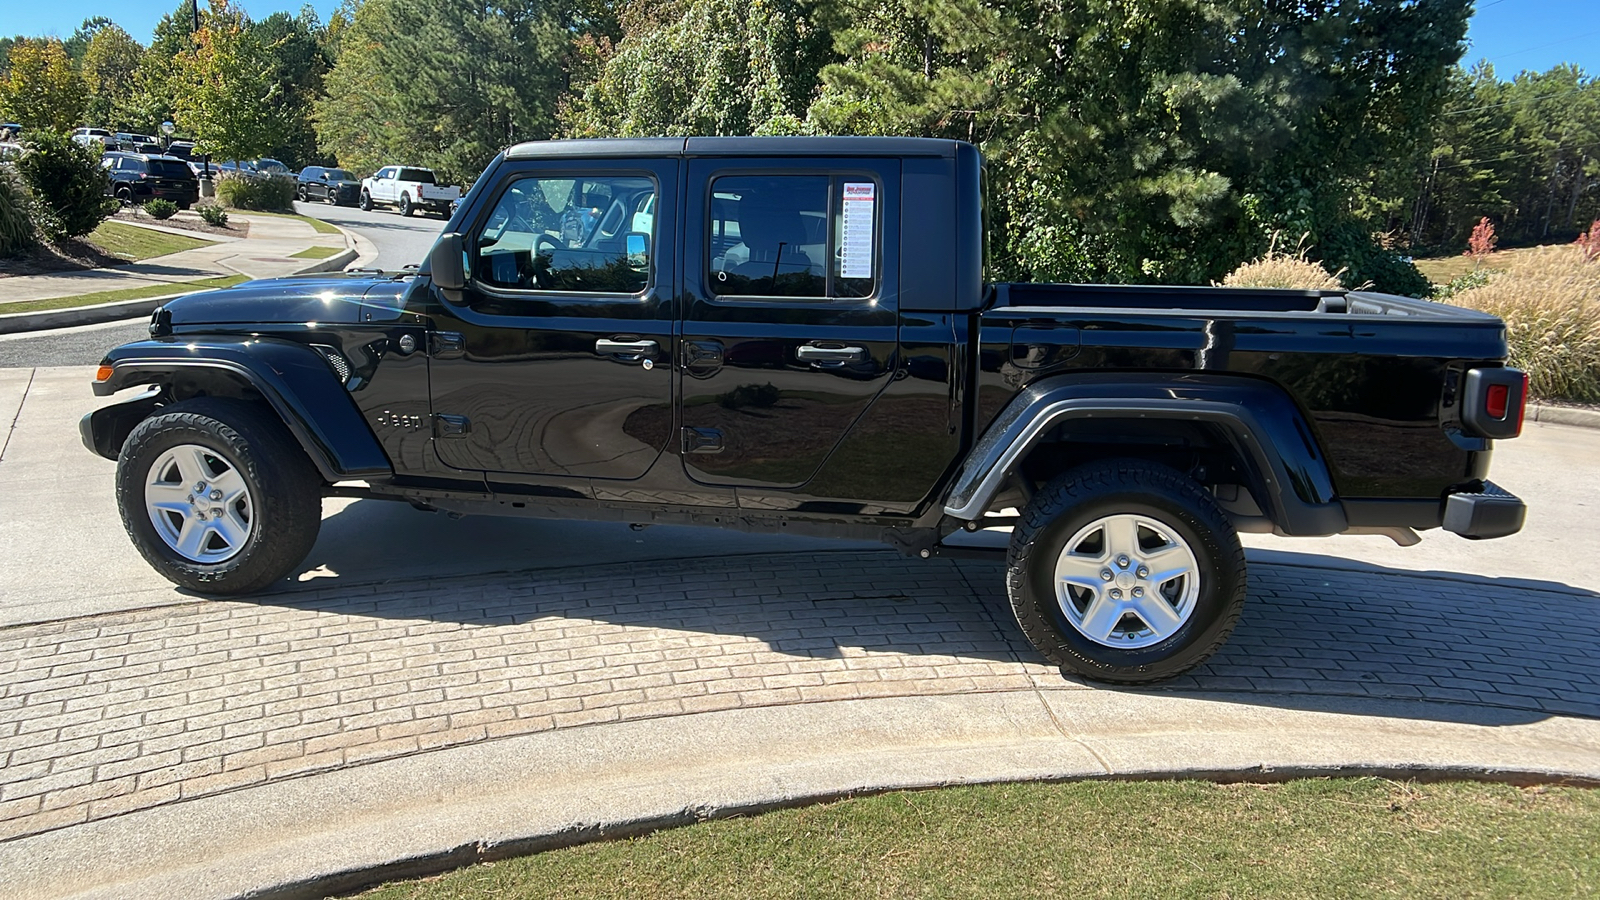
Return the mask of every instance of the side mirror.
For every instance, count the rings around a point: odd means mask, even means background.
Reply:
[[[429,262],[430,273],[433,283],[441,289],[460,291],[466,286],[466,278],[463,254],[463,237],[457,233],[444,233],[438,240],[430,251]]]
[[[329,174],[325,172],[320,174],[320,180],[325,181],[329,181]]]
[[[637,268],[648,268],[649,262],[649,235],[641,232],[628,232],[625,237],[625,250],[630,266]]]

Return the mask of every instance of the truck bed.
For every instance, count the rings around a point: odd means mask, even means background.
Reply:
[[[990,309],[1003,308],[1013,310],[1028,308],[1091,310],[1180,310],[1191,313],[1237,314],[1242,313],[1334,313],[1350,315],[1409,316],[1436,319],[1480,320],[1487,324],[1494,318],[1474,310],[1400,296],[1362,291],[1219,287],[1114,285],[1038,283],[1002,283],[992,285]]]

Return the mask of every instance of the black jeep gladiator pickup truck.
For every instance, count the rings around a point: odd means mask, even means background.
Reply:
[[[117,495],[127,532],[151,565],[177,584],[214,595],[257,591],[289,575],[315,542],[322,496],[386,498],[451,513],[583,518],[881,539],[922,558],[950,553],[953,532],[1012,524],[1006,588],[1024,632],[1048,660],[1090,678],[1121,683],[1153,682],[1198,664],[1222,644],[1240,614],[1246,586],[1240,530],[1307,536],[1366,531],[1414,543],[1414,530],[1440,527],[1471,539],[1505,536],[1521,528],[1524,504],[1486,480],[1492,440],[1519,434],[1526,391],[1524,374],[1507,367],[1502,322],[1462,308],[1367,292],[983,283],[983,165],[974,146],[945,140],[886,138],[675,138],[523,143],[503,152],[477,181],[419,270],[264,280],[172,300],[153,315],[149,338],[111,350],[95,377],[99,396],[142,385],[130,399],[86,415],[80,429],[89,449],[117,462]]]

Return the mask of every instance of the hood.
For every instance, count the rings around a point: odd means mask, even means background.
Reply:
[[[366,272],[358,274],[320,274],[251,281],[226,288],[190,294],[167,301],[162,307],[172,326],[228,324],[351,324],[394,320],[402,310],[402,297],[412,278],[394,273]]]

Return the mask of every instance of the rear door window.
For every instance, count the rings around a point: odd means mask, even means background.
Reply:
[[[742,175],[718,177],[712,183],[708,249],[711,292],[720,296],[839,298],[868,298],[876,290],[879,253],[879,192],[876,181],[866,176],[820,174],[816,175]]]
[[[175,160],[150,160],[149,164],[151,173],[161,177],[170,178],[187,179],[193,177],[192,172],[185,163]]]
[[[430,171],[421,169],[401,169],[398,180],[408,182],[414,182],[426,184],[434,184],[435,180],[434,173]]]

